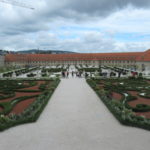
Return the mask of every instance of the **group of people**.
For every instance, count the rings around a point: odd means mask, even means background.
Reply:
[[[70,71],[72,72],[66,71],[62,71],[62,77],[64,78],[68,78],[71,73],[72,78],[73,77],[80,77],[78,78],[84,77],[84,76],[83,72],[79,71]],[[87,76],[85,73],[85,78]]]
[[[64,72],[66,71],[62,71],[62,77],[66,78],[67,77],[68,79],[69,75],[69,72],[68,71]]]

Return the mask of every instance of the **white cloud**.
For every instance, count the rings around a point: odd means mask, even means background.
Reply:
[[[0,48],[7,49],[29,49],[33,48],[50,49],[58,49],[72,51],[83,52],[128,51],[136,51],[144,50],[150,47],[149,37],[150,33],[150,20],[149,16],[150,16],[149,4],[150,4],[148,0],[142,0],[142,4],[140,0],[135,1],[133,0],[122,1],[118,0],[112,0],[112,5],[106,5],[111,2],[107,0],[89,0],[88,3],[84,0],[82,2],[78,0],[60,0],[62,1],[54,0],[42,0],[44,1],[36,0],[27,0],[27,2],[35,7],[34,11],[26,9],[0,3],[0,7],[1,11],[0,16]],[[125,33],[134,35],[132,37],[135,41],[127,41],[126,37],[123,41],[115,38],[115,35],[120,34],[125,34]],[[136,41],[136,35],[140,36],[147,35],[142,42]]]

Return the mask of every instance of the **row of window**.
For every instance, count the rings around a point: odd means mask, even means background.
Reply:
[[[115,61],[102,61],[100,62],[109,63],[135,63],[137,61],[120,61],[122,60],[118,61],[114,60]]]

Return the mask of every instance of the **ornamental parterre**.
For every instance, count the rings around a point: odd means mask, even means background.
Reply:
[[[146,79],[127,78],[125,79],[98,79],[95,78],[91,79],[87,79],[87,83],[92,87],[100,98],[108,108],[121,123],[127,125],[143,128],[149,130],[150,130],[150,81]]]
[[[48,102],[52,94],[59,83],[59,79],[48,79],[46,80],[1,80],[0,83],[0,131],[4,130],[10,127],[25,123],[32,122],[36,121],[40,115],[44,108]]]

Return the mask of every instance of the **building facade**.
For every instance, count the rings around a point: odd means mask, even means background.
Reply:
[[[106,66],[119,67],[123,68],[130,69],[141,72],[146,72],[150,73],[150,50],[146,50],[148,51],[141,52],[137,52],[117,53],[87,53],[65,54],[7,54],[5,57],[5,63],[6,65],[19,66],[23,66],[21,67],[28,66],[43,66],[62,65],[80,65],[78,64],[87,65],[92,65],[97,66],[101,65]]]
[[[3,67],[4,66],[5,58],[3,55],[0,55],[0,67]]]

